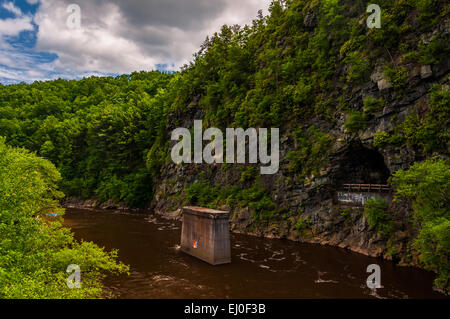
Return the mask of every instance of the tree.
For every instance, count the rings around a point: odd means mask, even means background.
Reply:
[[[107,274],[120,274],[128,271],[128,266],[117,261],[117,251],[106,252],[101,248],[90,242],[77,242],[68,228],[62,226],[63,209],[58,206],[58,200],[64,196],[57,188],[56,184],[60,178],[60,174],[50,162],[24,149],[8,147],[1,138],[0,141],[0,298],[96,298],[105,296],[101,279]],[[68,275],[66,268],[73,263],[81,267],[81,289],[71,289],[67,287],[66,282]],[[55,214],[59,217],[50,217]]]
[[[450,277],[450,201],[450,166],[447,160],[433,158],[420,163],[416,163],[406,170],[400,170],[395,173],[391,179],[396,191],[396,200],[404,199],[411,200],[413,204],[413,219],[417,228],[419,229],[419,234],[413,245],[420,254],[420,260],[424,265],[428,269],[436,271],[439,274],[434,283],[448,293]]]

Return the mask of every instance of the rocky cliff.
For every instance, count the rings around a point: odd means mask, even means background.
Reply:
[[[409,25],[408,30],[400,33],[395,45],[382,47],[372,54],[363,54],[356,60],[349,59],[349,52],[366,40],[352,36],[336,42],[331,31],[327,38],[330,44],[328,50],[335,60],[325,88],[314,89],[303,108],[315,110],[306,116],[287,115],[288,120],[280,121],[280,170],[275,175],[260,175],[256,166],[235,164],[174,164],[170,159],[170,146],[159,178],[155,182],[155,193],[151,208],[158,213],[177,218],[180,207],[187,204],[203,205],[231,211],[231,230],[241,233],[337,246],[368,255],[392,259],[405,263],[414,263],[414,255],[408,252],[409,243],[417,235],[409,219],[409,202],[390,202],[388,211],[394,229],[387,235],[369,227],[363,207],[339,202],[336,193],[343,188],[343,184],[388,184],[390,175],[398,170],[407,168],[413,163],[435,155],[446,156],[448,140],[443,142],[444,147],[427,148],[426,142],[419,142],[413,131],[419,131],[432,124],[430,116],[433,112],[433,94],[448,91],[450,62],[447,48],[437,51],[447,57],[440,59],[410,58],[422,54],[421,48],[443,41],[448,45],[450,22],[447,16],[439,17],[433,27],[421,28],[416,8],[401,8],[395,4],[388,12],[404,9],[403,23],[395,22],[400,26]],[[282,48],[280,58],[292,44],[288,38],[302,35],[313,38],[321,31],[323,12],[308,1],[280,11],[280,17],[299,14],[301,30],[284,36],[275,35],[267,43],[259,43],[255,52],[267,52],[270,46]],[[194,119],[204,119],[207,124],[225,126],[219,121],[210,120],[210,109],[205,107],[204,96],[210,92],[188,94],[182,108],[171,110],[167,127],[168,134],[178,127],[192,128]],[[352,6],[348,13],[341,13],[357,28],[364,29],[366,15]],[[357,66],[367,64],[367,69],[357,82],[352,79]],[[304,77],[305,73],[290,74],[294,83]],[[360,34],[369,38],[377,30],[363,30]],[[282,28],[283,22],[269,22],[268,27]],[[269,68],[268,64],[260,63],[256,72]],[[237,120],[225,123],[237,127]],[[212,51],[216,45],[210,43],[207,50]],[[448,131],[447,121],[439,123]],[[194,64],[187,72],[199,67]],[[208,52],[201,57],[208,58]]]

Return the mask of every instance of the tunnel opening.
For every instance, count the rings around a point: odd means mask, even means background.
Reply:
[[[384,158],[378,151],[364,147],[361,143],[353,143],[345,150],[340,158],[336,172],[334,175],[334,184],[339,186],[345,184],[387,184],[390,172],[385,163]]]

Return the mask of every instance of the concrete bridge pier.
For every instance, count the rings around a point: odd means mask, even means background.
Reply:
[[[181,250],[186,253],[214,265],[226,264],[231,262],[231,258],[229,220],[229,212],[215,210],[199,207],[183,207],[183,218],[181,240]]]

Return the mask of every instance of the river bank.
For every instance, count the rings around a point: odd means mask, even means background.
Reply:
[[[309,234],[300,234],[300,232],[290,231],[288,236],[284,235],[280,235],[281,231],[273,231],[273,227],[278,227],[281,225],[272,225],[272,230],[270,227],[260,228],[256,231],[252,231],[249,223],[242,217],[242,212],[239,214],[231,214],[230,219],[230,231],[234,234],[259,238],[286,240],[298,244],[311,244],[328,247],[335,247],[366,256],[392,262],[397,265],[403,267],[412,267],[421,269],[417,256],[412,251],[408,255],[404,254],[395,256],[391,253],[386,253],[388,250],[388,245],[393,246],[387,239],[373,233],[373,231],[369,231],[367,223],[363,215],[354,213],[349,216],[344,217],[339,215],[341,220],[334,224],[342,230],[331,237],[325,237],[315,236],[312,232]],[[182,213],[181,208],[170,211],[166,211],[146,209],[131,209],[124,203],[117,203],[112,200],[102,203],[94,199],[65,198],[61,203],[64,208],[86,210],[95,210],[121,212],[129,212],[146,215],[155,215],[169,221],[181,222],[182,218]],[[415,236],[409,232],[409,236],[404,232],[400,231],[395,234],[395,242],[400,242],[405,253],[408,242],[408,238]],[[407,224],[407,208],[401,209],[397,209],[399,216],[404,214],[403,218],[404,222],[403,227]],[[250,219],[249,209],[245,209],[246,215]],[[346,219],[344,227],[342,219]]]
[[[351,241],[343,242],[342,237],[338,234],[329,238],[323,238],[312,235],[302,234],[306,236],[300,236],[299,232],[291,231],[287,234],[282,230],[274,231],[273,227],[265,229],[261,228],[256,231],[250,230],[247,219],[251,218],[249,209],[243,209],[237,214],[230,215],[230,230],[234,233],[247,235],[255,237],[262,237],[272,239],[286,239],[295,242],[299,242],[316,244],[334,246],[372,257],[381,257],[387,260],[393,260],[391,255],[387,256],[382,254],[382,250],[386,250],[386,244],[381,239],[361,240],[361,238],[351,239]],[[93,199],[66,198],[60,203],[64,208],[94,210],[131,211],[144,214],[155,214],[165,219],[181,221],[182,215],[181,208],[170,211],[143,209],[132,209],[124,203],[118,203],[110,200],[103,203]],[[344,235],[353,235],[358,234],[359,237],[363,231],[368,231],[364,217],[355,215],[354,220],[350,223],[356,230],[350,231],[346,230]],[[393,259],[400,264],[406,266],[418,266],[417,262],[407,262]],[[341,224],[343,220],[339,220],[336,224]],[[278,226],[283,227],[283,224]],[[370,247],[371,243],[373,247]]]
[[[341,248],[292,242],[288,240],[273,240],[234,233],[230,235],[232,264],[213,267],[208,264],[181,252],[179,248],[181,225],[178,221],[166,219],[156,215],[148,216],[132,211],[120,211],[67,209],[64,224],[72,229],[77,239],[94,242],[108,250],[119,249],[119,259],[130,266],[130,276],[123,276],[107,278],[104,283],[106,288],[120,298],[296,298],[445,298],[432,289],[433,274],[413,267],[398,267],[392,262],[362,255]],[[381,281],[383,288],[375,291],[366,287],[367,274],[366,269],[369,264],[378,264],[382,272]]]
[[[363,215],[351,214],[354,218],[348,223],[352,229],[343,229],[343,234],[337,234],[326,238],[318,236],[314,236],[314,232],[299,234],[302,232],[289,229],[281,223],[277,225],[273,224],[269,227],[250,227],[251,213],[249,208],[240,210],[238,213],[231,214],[230,219],[230,230],[234,233],[247,235],[255,237],[262,237],[272,239],[286,239],[294,242],[298,242],[333,246],[345,249],[371,257],[380,257],[387,260],[393,260],[404,266],[418,266],[417,261],[413,259],[409,261],[396,259],[391,255],[382,254],[386,249],[386,242],[379,238],[368,230],[367,223]],[[103,202],[93,199],[65,198],[60,204],[65,208],[75,209],[94,210],[129,211],[145,214],[155,214],[165,219],[172,220],[181,221],[182,217],[181,207],[175,210],[132,209],[125,203],[118,203],[111,200]],[[332,224],[341,226],[344,218],[341,216]],[[361,238],[362,232],[367,232],[369,238]],[[273,229],[277,226],[286,229]],[[226,206],[218,209],[227,210]],[[347,240],[343,239],[346,236],[351,238]],[[403,234],[401,239],[405,239]]]

